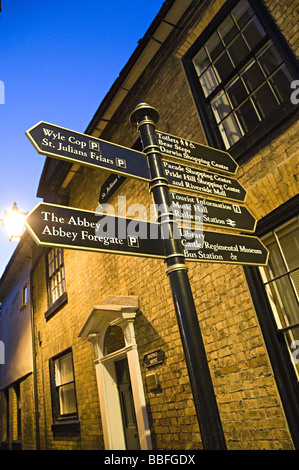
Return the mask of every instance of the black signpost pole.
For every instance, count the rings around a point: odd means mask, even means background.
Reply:
[[[160,149],[158,145],[155,130],[159,115],[156,109],[144,103],[140,103],[131,114],[130,123],[137,126],[143,147],[143,152],[147,155],[151,180],[149,184],[154,203],[158,209],[158,222],[160,222],[165,245],[166,261],[166,273],[168,277],[178,322],[191,385],[197,417],[205,450],[226,450],[226,445],[205,351],[194,302],[180,239],[177,223],[169,209],[172,203],[168,184],[163,167]]]

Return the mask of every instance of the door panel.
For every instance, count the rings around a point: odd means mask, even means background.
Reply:
[[[128,363],[126,358],[119,361],[115,362],[116,373],[117,377],[117,382],[119,393],[123,422],[126,444],[128,450],[136,450],[140,449],[140,446],[138,432],[136,418],[134,405],[132,391],[130,377]]]

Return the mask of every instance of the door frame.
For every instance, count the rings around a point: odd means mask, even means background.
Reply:
[[[87,318],[79,334],[82,339],[92,342],[94,348],[96,376],[99,396],[105,450],[126,450],[125,440],[115,367],[113,362],[127,357],[128,363],[139,438],[141,450],[152,450],[152,444],[147,412],[141,372],[138,351],[135,335],[134,326],[135,317],[138,310],[138,297],[132,296],[109,296],[103,305],[95,306]],[[108,355],[104,355],[104,340],[108,326],[120,326],[124,334],[125,347]]]

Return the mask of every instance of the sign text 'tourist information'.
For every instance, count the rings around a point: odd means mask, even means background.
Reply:
[[[235,204],[220,200],[216,200],[177,192],[170,192],[174,217],[179,221],[182,219],[185,221],[190,221],[193,225],[202,224],[224,228],[231,230],[236,230],[244,232],[255,232],[256,220],[254,217],[246,207],[238,204]]]

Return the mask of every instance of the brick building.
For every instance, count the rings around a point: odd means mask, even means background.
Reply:
[[[229,152],[239,166],[235,176],[247,192],[245,204],[257,221],[255,233],[269,250],[269,264],[263,267],[217,262],[188,262],[188,271],[227,448],[232,450],[299,449],[298,336],[299,315],[298,310],[298,92],[298,4],[290,1],[216,0],[212,2],[197,0],[167,0],[86,128],[87,135],[141,151],[141,144],[135,127],[130,124],[130,115],[141,100],[157,109],[160,115],[157,127],[160,131]],[[22,447],[30,449],[199,449],[203,447],[178,326],[164,264],[160,259],[56,248],[46,248],[33,245],[30,272],[33,338],[32,373],[18,373],[14,381],[5,383],[1,391],[2,443],[11,449],[14,440],[6,424],[9,418],[7,397],[18,383]],[[46,202],[95,212],[99,202],[111,204],[119,214],[135,203],[149,209],[138,217],[154,220],[149,206],[152,202],[147,183],[138,179],[114,175],[92,167],[47,158],[37,193]],[[1,288],[2,305],[10,290]],[[150,365],[151,357],[159,359]]]

